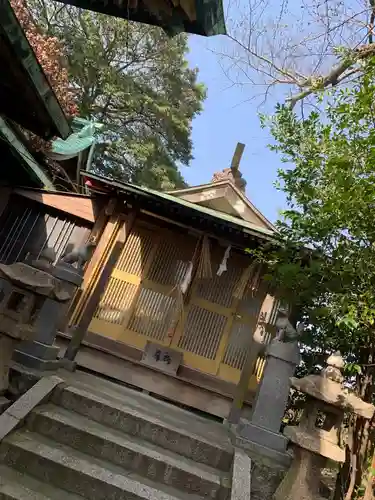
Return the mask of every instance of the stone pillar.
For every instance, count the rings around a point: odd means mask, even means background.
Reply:
[[[318,491],[321,481],[321,470],[325,467],[327,459],[337,462],[345,462],[345,453],[338,443],[338,436],[343,419],[345,411],[349,411],[367,419],[371,419],[374,413],[374,406],[364,402],[353,394],[348,392],[342,385],[343,379],[341,373],[344,363],[339,353],[328,357],[327,366],[320,375],[310,375],[300,379],[292,378],[291,382],[294,388],[306,394],[308,398],[299,426],[287,426],[284,431],[286,437],[291,441],[294,453],[292,465],[274,495],[274,500],[323,500]]]
[[[286,453],[288,440],[280,431],[282,421],[288,400],[290,387],[290,379],[300,361],[300,355],[298,342],[283,342],[274,338],[267,350],[267,359],[262,379],[259,385],[253,408],[251,420],[241,419],[236,431],[239,446],[245,445],[247,449],[281,463],[289,464],[290,456]]]
[[[35,321],[34,327],[36,332],[33,340],[27,341],[20,344],[14,352],[13,359],[24,366],[42,371],[55,370],[61,366],[60,360],[58,360],[59,347],[54,344],[58,329],[64,317],[68,312],[70,302],[69,300],[73,295],[82,282],[82,272],[66,262],[60,261],[54,266],[50,266],[49,271],[59,284],[59,290],[55,296],[48,297],[44,303]]]

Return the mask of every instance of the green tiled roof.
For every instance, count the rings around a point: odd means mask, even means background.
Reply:
[[[172,195],[145,187],[137,186],[129,183],[125,183],[105,178],[89,172],[82,172],[83,176],[97,181],[120,192],[132,192],[141,196],[150,197],[185,207],[200,214],[215,218],[218,220],[236,227],[240,231],[265,239],[272,239],[277,234],[273,231],[261,227],[228,214],[181,199]]]
[[[51,152],[47,155],[57,160],[62,160],[75,157],[92,146],[96,141],[95,134],[98,129],[102,128],[102,125],[90,121],[82,118],[75,117],[72,122],[73,133],[65,140],[58,138],[53,141]]]

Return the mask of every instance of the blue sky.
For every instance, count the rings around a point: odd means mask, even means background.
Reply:
[[[223,36],[207,38],[192,35],[189,40],[190,50],[188,57],[190,65],[199,68],[199,80],[206,84],[208,91],[208,96],[204,104],[204,109],[201,115],[194,120],[193,125],[194,160],[189,168],[183,168],[182,173],[190,186],[209,182],[214,172],[229,167],[237,142],[243,142],[246,146],[241,162],[241,170],[247,182],[247,196],[266,217],[273,222],[277,219],[279,210],[285,207],[285,199],[283,193],[278,192],[273,186],[278,170],[282,165],[277,155],[266,148],[271,139],[266,130],[260,128],[258,113],[259,102],[250,101],[255,90],[248,84],[246,88],[230,87],[230,83],[220,67],[218,56],[214,53],[215,49],[219,51],[227,42]]]

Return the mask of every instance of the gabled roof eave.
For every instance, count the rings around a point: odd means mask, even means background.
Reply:
[[[275,226],[266,218],[246,196],[246,195],[239,190],[233,183],[228,180],[221,180],[223,181],[213,182],[192,187],[176,190],[166,192],[173,196],[181,197],[185,194],[191,194],[196,193],[203,192],[210,189],[216,189],[220,187],[224,188],[227,187],[233,190],[236,194],[248,208],[254,212],[271,231],[277,231]]]

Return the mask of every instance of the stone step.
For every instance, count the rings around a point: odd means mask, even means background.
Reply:
[[[49,484],[43,483],[32,477],[3,465],[0,465],[0,500],[83,500],[83,497],[75,495],[54,487]]]
[[[211,499],[226,500],[230,495],[231,479],[229,473],[222,472],[203,464],[199,464],[187,458],[140,439],[136,436],[129,436],[117,430],[109,428],[97,422],[93,421],[74,412],[50,404],[35,409],[29,418],[27,423],[29,430],[41,434],[62,444],[71,446],[80,451],[101,459],[106,460],[156,482],[168,485],[180,490],[198,494],[203,497]]]
[[[156,485],[153,481],[143,478],[132,472],[127,472],[122,468],[85,454],[68,446],[63,445],[38,434],[23,430],[19,430],[9,435],[2,442],[0,448],[0,460],[3,464],[34,477],[43,482],[65,490],[72,494],[79,495],[87,500],[202,500],[201,496],[186,493],[164,485]]]
[[[55,390],[52,398],[53,402],[57,405],[80,414],[104,425],[120,430],[129,435],[135,436],[200,463],[208,465],[222,471],[230,471],[233,459],[233,448],[228,440],[220,440],[215,432],[210,430],[213,426],[199,418],[195,424],[193,419],[182,419],[180,423],[176,418],[169,418],[168,412],[176,414],[176,408],[169,409],[168,405],[160,406],[162,413],[156,414],[155,410],[150,411],[146,406],[146,398],[144,408],[133,406],[116,398],[111,398],[103,394],[93,393],[84,388],[71,386]],[[182,412],[177,414],[183,416]]]

